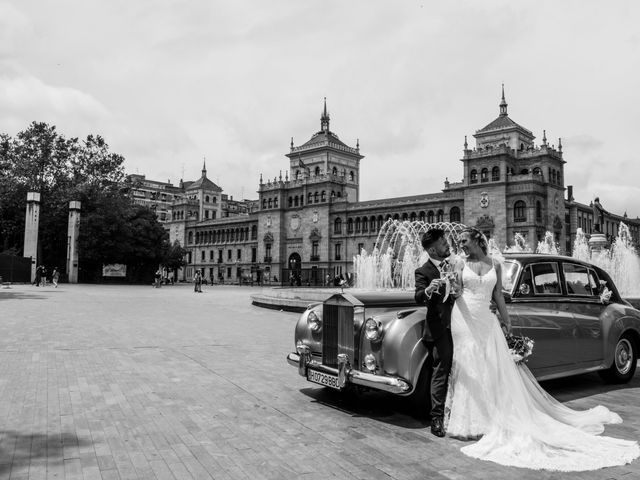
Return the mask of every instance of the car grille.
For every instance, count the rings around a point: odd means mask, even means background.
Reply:
[[[352,366],[357,365],[357,355],[354,328],[354,306],[348,303],[339,302],[339,304],[331,304],[325,303],[323,306],[323,325],[322,332],[323,349],[322,360],[323,364],[329,366],[337,368],[338,364],[337,358],[339,354],[347,354],[350,362]]]

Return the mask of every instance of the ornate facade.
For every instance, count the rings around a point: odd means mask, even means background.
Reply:
[[[498,117],[474,134],[475,146],[470,148],[466,138],[462,155],[463,177],[457,184],[445,180],[443,190],[437,193],[364,201],[359,200],[360,169],[362,157],[358,141],[355,147],[345,144],[330,128],[330,119],[325,104],[320,120],[320,129],[306,142],[296,146],[292,138],[288,157],[289,169],[285,174],[266,181],[260,176],[257,202],[242,212],[221,218],[220,214],[204,215],[210,204],[203,199],[221,195],[221,189],[207,179],[205,168],[201,179],[186,190],[191,194],[173,203],[171,216],[167,223],[172,239],[180,241],[189,251],[188,265],[182,276],[188,281],[197,267],[216,282],[252,282],[310,284],[322,284],[328,278],[352,272],[353,258],[363,249],[372,250],[380,227],[387,219],[460,222],[477,227],[503,247],[513,243],[514,234],[519,233],[533,246],[551,231],[562,251],[569,252],[578,227],[591,234],[594,215],[590,206],[574,201],[572,185],[567,187],[568,195],[565,199],[564,161],[561,139],[556,146],[549,144],[544,131],[541,144],[536,145],[533,133],[509,118],[503,88]],[[640,222],[607,212],[605,233],[612,237],[617,234],[620,220],[628,225],[637,244]],[[184,216],[190,204],[195,214]]]

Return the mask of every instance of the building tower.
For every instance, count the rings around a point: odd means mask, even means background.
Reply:
[[[68,239],[67,262],[66,269],[69,283],[78,283],[78,240],[80,221],[80,214],[81,202],[77,201],[71,201],[69,204],[68,231]]]
[[[25,230],[24,241],[23,256],[27,258],[31,257],[31,277],[30,282],[34,281],[37,264],[39,217],[40,192],[27,192],[27,200],[25,222]]]

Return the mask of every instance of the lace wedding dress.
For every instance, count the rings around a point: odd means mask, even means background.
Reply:
[[[496,317],[489,309],[492,292],[497,280],[496,271],[493,267],[484,275],[478,275],[466,265],[462,272],[463,292],[454,305],[451,326],[454,345],[453,363],[446,406],[447,416],[445,423],[447,434],[454,437],[481,439],[460,449],[468,456],[510,466],[561,471],[582,471],[629,463],[640,455],[638,442],[600,436],[605,424],[623,422],[618,415],[601,406],[584,411],[574,411],[555,400],[542,389],[526,366],[515,364],[510,355],[503,332]]]

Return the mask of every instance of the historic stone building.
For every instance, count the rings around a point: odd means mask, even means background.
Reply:
[[[536,146],[534,133],[509,118],[503,89],[498,118],[474,133],[475,146],[471,148],[465,138],[462,155],[463,179],[458,183],[445,182],[442,192],[366,201],[359,200],[360,166],[363,158],[357,141],[355,148],[346,144],[330,129],[330,119],[325,104],[320,120],[320,129],[306,142],[296,146],[291,139],[288,171],[270,180],[260,178],[257,202],[246,202],[242,211],[221,214],[222,190],[207,178],[204,166],[201,178],[185,187],[185,194],[173,201],[167,222],[172,238],[180,241],[190,252],[183,278],[189,280],[195,269],[202,269],[206,277],[218,282],[255,282],[309,284],[323,284],[326,278],[352,272],[353,258],[361,249],[372,250],[380,227],[387,219],[460,222],[477,227],[503,247],[513,243],[514,234],[519,232],[533,247],[549,230],[562,250],[569,253],[578,227],[590,234],[594,225],[591,206],[574,201],[572,185],[567,187],[568,195],[565,199],[564,157],[560,138],[555,146],[549,144],[544,130],[541,143]],[[637,243],[640,221],[607,212],[604,233],[613,239],[622,220],[628,225]]]

